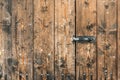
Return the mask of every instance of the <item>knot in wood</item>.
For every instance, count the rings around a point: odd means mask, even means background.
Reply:
[[[107,3],[104,4],[106,10],[107,9],[109,8],[109,4]]]

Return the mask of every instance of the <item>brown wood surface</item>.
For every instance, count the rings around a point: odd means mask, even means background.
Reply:
[[[118,76],[118,79],[120,79],[120,50],[119,52],[120,48],[120,1],[118,0],[116,1],[118,2],[117,7],[118,7],[117,10],[118,8],[117,13],[118,11],[117,15],[118,24],[118,28],[117,32],[118,31],[117,36],[118,42],[117,43],[118,47],[117,45],[118,48],[117,53],[118,51],[117,57],[118,55],[117,59],[118,58],[117,62],[118,62],[117,68],[118,70],[118,74],[117,72]]]
[[[55,0],[55,80],[74,80],[75,78],[75,48],[73,43],[72,42],[72,38],[75,33],[75,4],[75,0]]]
[[[54,0],[34,0],[34,76],[35,80],[47,80],[49,78],[53,78],[54,74]]]
[[[76,36],[92,36],[96,37],[96,0],[76,0]],[[76,49],[76,56],[77,54],[76,60],[77,58],[76,63],[76,80],[81,80],[79,79],[83,80],[84,79],[84,75],[86,75],[86,80],[90,80],[90,76],[94,77],[93,78],[93,80],[96,80],[96,44],[94,43],[77,43],[76,46],[77,44]]]
[[[33,9],[32,11],[33,7],[32,9],[33,5],[32,7],[33,3],[32,0],[26,0],[20,1],[18,0],[16,4],[17,8],[16,6],[17,11],[17,15],[14,17],[16,21],[15,26],[16,31],[15,33],[16,43],[17,55],[17,59],[19,63],[18,66],[19,80],[32,80],[33,78],[33,63],[32,65],[33,61],[33,17],[32,13],[33,15]]]
[[[117,27],[116,17],[117,19],[116,14],[116,4],[117,4],[116,0],[97,0],[97,14],[98,12],[97,17],[98,15],[97,21],[98,24],[97,28],[98,26],[97,34],[98,32],[97,38],[98,36],[98,42],[97,40],[98,46],[98,76],[99,74],[98,79],[118,80],[116,78],[116,72],[117,74],[116,67],[116,51],[117,53],[116,49],[117,51],[116,46],[116,35],[117,31],[116,33]]]
[[[12,72],[14,73],[11,74],[12,78],[12,80],[16,80],[19,79],[19,75],[18,66],[18,58],[17,53],[18,55],[17,50],[17,46],[16,48],[17,44],[16,46],[17,38],[17,32],[16,34],[17,30],[16,18],[17,16],[17,8],[16,10],[17,6],[17,0],[14,0],[11,2],[12,6],[12,10],[11,8],[12,12],[11,14],[12,18],[11,20],[12,20],[11,32],[12,30],[12,57],[11,58],[13,62],[12,65],[13,63],[12,67],[13,71]]]
[[[0,80],[119,80],[120,78],[120,42],[119,44],[120,38],[120,0],[0,0]],[[72,42],[73,35],[78,36],[93,36],[97,39],[95,43],[77,43]],[[86,75],[86,79],[84,78]]]
[[[12,75],[11,77],[12,72],[11,69],[12,71],[11,66],[11,61],[8,60],[11,58],[12,51],[11,53],[12,49],[12,45],[11,32],[11,14],[12,10],[11,12],[12,5],[11,7],[11,1],[7,0],[3,0],[5,1],[2,1],[2,34],[4,37],[3,38],[3,42],[4,52],[3,50],[4,54],[4,68],[3,66],[4,70],[4,76],[7,76],[4,78],[10,79],[8,80],[12,80]]]
[[[4,40],[3,34],[2,25],[3,27],[2,20],[3,15],[2,17],[3,12],[2,14],[3,10],[3,5],[1,4],[0,7],[0,39],[1,37],[0,42],[0,72],[3,73],[4,71],[4,65],[5,67],[4,60],[4,41],[3,38]],[[0,73],[0,79],[1,79],[5,78],[3,76],[2,77]],[[2,3],[4,2],[1,0],[0,0],[0,3]]]

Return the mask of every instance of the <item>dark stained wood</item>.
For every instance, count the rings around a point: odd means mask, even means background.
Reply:
[[[5,1],[2,1],[2,35],[4,36],[3,39],[3,44],[4,50],[3,48],[4,58],[4,68],[3,66],[4,70],[4,74],[7,75],[7,79],[12,80],[12,76],[11,75],[12,71],[11,66],[11,61],[9,61],[9,58],[11,58],[12,50],[12,46],[11,31],[11,23],[12,25],[11,20],[11,13],[12,11],[11,10],[12,6],[10,5],[12,1],[7,0],[3,0]]]
[[[54,74],[54,0],[34,0],[34,78],[37,80],[43,80],[41,79],[46,80],[48,78],[53,78]]]
[[[3,10],[3,4],[2,6],[3,0],[0,0],[0,72],[3,73],[4,71],[4,65],[5,67],[4,60],[4,38],[2,28],[3,24],[2,23],[2,19],[3,15],[2,17],[3,12],[2,14]],[[4,79],[3,75],[1,76],[0,74],[0,79]]]
[[[117,27],[116,17],[117,19],[116,12],[116,0],[97,0],[97,14],[98,12],[97,16],[98,16],[97,20],[98,26],[97,25],[98,29],[98,32],[97,30],[98,36],[97,34],[98,39],[97,43],[98,41],[98,76],[99,74],[98,78],[101,79],[99,78],[103,79],[107,79],[110,80],[112,78],[113,80],[117,80],[116,77],[116,72],[117,74],[116,67],[116,49],[117,51],[116,46],[116,35],[117,31],[116,33]]]
[[[92,36],[96,37],[96,0],[76,0],[76,36]],[[77,58],[76,63],[76,80],[81,80],[79,79],[83,80],[83,79],[86,74],[86,80],[90,80],[90,76],[92,73],[93,77],[93,80],[96,80],[96,43],[84,43],[86,44],[77,43],[76,50],[76,56],[77,54],[76,60]]]
[[[25,3],[26,9],[26,24],[25,31],[26,29],[25,36],[26,34],[25,38],[26,44],[23,45],[26,45],[26,50],[27,56],[26,54],[27,61],[26,59],[27,65],[26,66],[27,70],[26,74],[25,77],[26,75],[26,80],[33,80],[33,75],[34,77],[33,72],[33,61],[34,55],[33,57],[33,52],[34,46],[33,48],[34,44],[33,45],[34,41],[33,39],[34,39],[33,35],[34,36],[33,32],[34,34],[34,30],[33,19],[34,19],[33,15],[34,17],[33,12],[33,0],[26,0],[26,5]]]
[[[75,78],[75,48],[73,43],[72,42],[72,38],[74,34],[75,36],[75,0],[55,0],[55,80],[74,80]]]
[[[16,48],[17,44],[17,22],[16,24],[17,16],[17,3],[18,5],[17,0],[12,0],[12,10],[11,8],[12,12],[11,14],[12,16],[12,22],[11,29],[12,33],[11,31],[12,34],[11,38],[12,36],[12,54],[11,58],[13,62],[12,67],[13,70],[11,76],[12,74],[12,80],[19,80],[19,76],[18,65],[19,61],[18,63],[18,59],[17,46]]]

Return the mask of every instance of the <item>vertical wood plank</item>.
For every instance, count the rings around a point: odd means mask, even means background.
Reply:
[[[21,5],[19,1],[18,0],[13,3],[17,3],[16,4],[16,15],[15,13],[13,13],[14,15],[13,21],[16,21],[12,24],[14,25],[12,28],[13,32],[12,30],[13,34],[13,38],[12,36],[14,46],[13,44],[13,47],[14,52],[12,53],[14,53],[13,57],[17,57],[16,58],[19,63],[17,69],[17,76],[18,74],[17,78],[16,76],[17,80],[22,80],[24,79],[19,79],[20,77],[20,69],[21,71],[21,72],[26,70],[21,70],[22,65],[24,67],[25,67],[21,60],[21,57],[23,54],[21,50],[22,50],[22,45],[23,47],[22,42],[23,41],[21,41],[23,37],[22,38],[20,37],[24,34],[21,34],[22,30],[21,28],[23,28],[21,26],[23,23],[22,24],[23,18],[21,18],[24,17],[24,18],[25,20],[25,14],[24,16],[23,15],[22,9],[20,5]],[[15,4],[14,4],[12,5],[15,5]],[[16,56],[15,54],[16,52]],[[13,8],[14,10],[14,7]]]
[[[3,78],[4,74],[3,76],[4,70],[4,42],[2,41],[4,41],[2,28],[3,24],[2,23],[2,19],[3,15],[2,17],[3,12],[2,14],[3,8],[3,0],[0,0],[0,39],[1,37],[0,42],[0,71],[1,75],[0,73],[0,79],[4,80],[4,76]]]
[[[76,79],[79,80],[88,80],[92,79],[90,78],[92,75],[93,79],[93,80],[97,80],[96,77],[96,43],[86,43],[80,44],[82,43],[76,43],[76,57],[77,55],[76,60]],[[96,37],[96,0],[76,0],[76,36],[92,36]]]
[[[117,41],[118,45],[118,80],[120,79],[120,50],[119,52],[120,46],[120,41],[119,43],[120,39],[120,1],[118,0],[117,0],[118,4],[117,3],[118,7],[117,5],[118,9],[118,18],[117,16],[118,20],[118,34],[117,32],[118,36],[118,43]]]
[[[54,73],[54,0],[34,0],[34,79],[37,80],[49,80],[53,79]]]
[[[9,58],[11,58],[12,50],[12,46],[11,31],[11,21],[12,11],[11,13],[12,4],[11,6],[12,1],[6,0],[4,0],[2,4],[3,4],[2,11],[2,27],[3,37],[4,43],[3,41],[4,53],[4,74],[8,76],[5,77],[10,80],[12,80],[12,79],[11,72],[12,74],[11,65],[11,61],[10,63]]]
[[[116,77],[116,72],[117,74],[116,67],[116,49],[117,51],[116,46],[116,34],[117,26],[116,17],[117,19],[116,14],[116,3],[117,5],[116,1],[118,0],[98,0],[97,5],[97,11],[98,15],[97,15],[98,17],[97,22],[98,20],[97,24],[98,22],[98,36],[97,34],[98,38],[98,64],[99,62],[98,67],[99,65],[98,69],[98,73],[99,77],[98,78],[100,79],[117,80]]]
[[[12,75],[12,80],[18,80],[19,78],[18,64],[19,62],[18,63],[18,59],[17,46],[16,48],[17,44],[16,46],[17,40],[17,32],[16,34],[17,30],[17,23],[16,18],[17,20],[16,16],[17,18],[17,0],[12,0],[12,5],[11,3],[12,7],[11,9],[12,13],[11,11],[12,14],[11,21],[12,19],[11,32],[12,37],[11,35],[12,41],[12,55],[10,59],[9,57],[9,62],[10,60],[12,65],[11,66],[12,72],[11,77]]]
[[[17,39],[16,38],[17,42],[16,41],[17,48],[17,53],[19,65],[18,64],[19,76],[19,80],[32,80],[33,78],[33,63],[32,65],[33,61],[32,63],[33,57],[33,15],[32,17],[33,11],[32,9],[33,5],[32,7],[33,3],[32,0],[18,0],[17,3],[17,18],[16,16],[17,20],[16,18],[17,26],[16,24],[17,29],[16,29],[17,31],[16,33]]]
[[[26,11],[26,26],[28,27],[25,27],[26,33],[25,31],[26,37],[25,35],[26,44],[23,45],[26,45],[26,50],[27,56],[26,54],[27,61],[26,59],[27,63],[27,66],[26,64],[27,69],[26,76],[26,80],[33,80],[33,75],[34,77],[33,72],[33,61],[34,55],[33,57],[34,52],[33,54],[34,44],[34,39],[33,41],[34,37],[34,33],[33,35],[34,31],[34,27],[33,23],[34,19],[33,21],[34,18],[33,15],[34,17],[33,12],[34,14],[33,9],[33,3],[34,5],[33,0],[26,0],[26,5],[25,3],[27,13]]]
[[[72,38],[74,34],[75,36],[75,0],[55,0],[55,79],[60,80],[75,80],[75,49],[74,49],[75,47],[73,43],[72,42]]]
[[[76,3],[77,8],[76,11],[77,9],[76,16],[76,35],[79,36],[92,36],[96,37],[96,0],[77,0]],[[76,56],[77,54],[77,59],[76,63],[77,61],[76,70],[77,68],[76,73],[77,73],[76,76],[77,80],[82,79],[84,79],[85,74],[86,75],[86,79],[89,80],[90,80],[90,75],[94,76],[93,77],[93,80],[96,80],[96,45],[95,43],[91,43],[79,44],[77,42],[77,51]]]
[[[102,67],[104,67],[104,50],[101,50],[101,48],[103,48],[103,47],[101,47],[104,44],[104,37],[106,36],[103,33],[105,33],[105,31],[104,31],[103,27],[104,27],[104,2],[105,0],[99,0],[97,1],[97,18],[98,18],[97,20],[97,23],[98,23],[97,28],[98,28],[98,25],[101,25],[102,26],[102,28],[100,28],[101,30],[98,30],[97,34],[99,32],[100,33],[101,32],[101,34],[100,35],[99,34],[97,36],[98,37],[98,41],[97,42],[99,42],[97,47],[98,48],[98,52],[97,53],[98,53],[98,63],[100,63],[98,64],[98,75],[100,75],[98,76],[98,80],[101,80],[104,79],[104,73],[103,73],[103,68]],[[99,10],[98,10],[99,9]],[[100,18],[100,19],[99,18]],[[98,20],[99,19],[99,20]],[[101,20],[102,20],[102,21]],[[100,37],[100,38],[99,38]],[[100,42],[99,41],[100,41]],[[102,45],[101,45],[102,44]],[[102,61],[101,61],[102,60]]]

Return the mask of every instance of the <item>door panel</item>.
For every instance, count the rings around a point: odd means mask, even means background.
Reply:
[[[34,0],[34,79],[37,80],[49,80],[53,79],[54,73],[54,0]]]
[[[117,19],[116,13],[116,9],[117,11],[116,6],[116,0],[105,0],[107,1],[103,0],[97,0],[97,20],[98,26],[96,27],[98,27],[97,31],[98,35],[97,34],[98,39],[97,44],[98,42],[98,76],[99,74],[98,79],[105,79],[112,80],[110,79],[117,80],[116,77],[116,72],[117,74],[116,67],[116,50],[117,50],[116,46],[116,42],[117,26],[116,17]]]
[[[119,40],[120,36],[119,37],[120,31],[120,1],[118,0],[0,0],[0,80],[120,80],[120,52],[119,50],[120,46]],[[91,36],[95,37],[96,41],[92,43],[86,42],[87,43],[73,42],[73,38],[78,36]]]
[[[19,80],[29,80],[27,79],[32,80],[33,78],[33,74],[31,73],[33,73],[32,69],[33,70],[32,66],[34,65],[32,63],[33,59],[33,19],[32,0],[28,0],[30,1],[26,0],[20,1],[19,0],[15,3],[13,4],[16,5],[16,9],[17,9],[15,17],[13,17],[15,20],[15,26],[16,32],[12,34],[15,34],[16,45],[17,55],[17,57],[16,55],[19,64],[18,65],[18,73],[17,71],[19,78]],[[13,28],[12,28],[13,30],[15,29]]]
[[[73,43],[72,42],[72,38],[75,33],[75,6],[74,1],[76,0],[55,0],[55,80],[74,80],[75,78],[75,47]]]
[[[97,75],[96,70],[96,43],[76,43],[76,57],[77,55],[76,60],[76,80],[82,80],[86,78],[86,80],[90,80],[92,78],[94,80],[96,80]],[[96,0],[76,0],[76,36],[92,36],[96,37]]]

